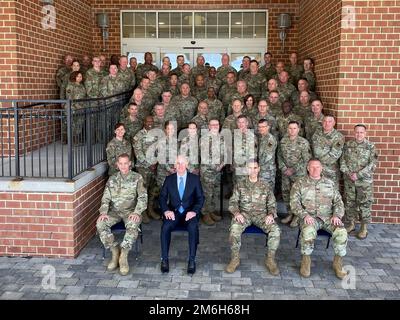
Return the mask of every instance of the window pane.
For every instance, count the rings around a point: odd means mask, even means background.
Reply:
[[[255,38],[265,38],[266,36],[266,27],[264,26],[256,26],[255,29]]]
[[[145,13],[139,12],[141,13],[136,12],[135,15],[135,24],[138,25],[145,25]]]
[[[195,13],[195,26],[204,26],[205,24],[205,13]]]
[[[229,24],[229,13],[227,12],[225,13],[218,13],[218,24],[220,25],[224,25],[228,26]]]
[[[195,27],[195,33],[194,37],[197,38],[205,38],[205,26],[198,26],[200,27]]]
[[[156,24],[156,13],[146,13],[146,25],[149,26],[154,26],[155,28]]]
[[[253,20],[254,16],[254,13],[252,12],[246,12],[244,13],[243,14],[243,25],[253,25],[254,21],[253,22],[254,18]]]
[[[159,25],[163,25],[168,26],[169,24],[169,13],[159,13],[158,16],[158,21],[159,19],[158,23]]]
[[[140,26],[136,25],[135,28],[135,38],[145,38],[145,26]]]
[[[192,24],[192,13],[187,12],[183,12],[182,15],[182,25],[189,26],[193,25]]]
[[[229,26],[219,26],[218,31],[218,38],[226,38],[224,39],[229,38]]]
[[[134,27],[132,26],[123,26],[123,37],[126,38],[134,38]]]
[[[243,26],[243,38],[253,38],[253,26]]]
[[[123,13],[122,16],[123,25],[134,25],[133,13]]]
[[[266,24],[266,16],[265,12],[256,12],[255,15],[255,24],[257,25],[261,25],[265,26]]]
[[[207,25],[217,25],[217,13],[207,13]]]
[[[231,29],[231,38],[242,38],[242,33],[241,35],[242,29],[243,28],[239,25],[240,26],[235,26],[233,25]]]
[[[173,25],[180,25],[181,23],[181,13],[171,13],[170,18],[170,24]]]
[[[181,27],[179,26],[171,26],[170,35],[171,38],[181,38]]]
[[[156,27],[152,27],[148,26],[146,29],[146,38],[156,38]]]
[[[217,27],[215,26],[207,26],[207,38],[217,38]]]
[[[159,25],[159,38],[169,38],[169,26],[167,25]]]
[[[233,12],[231,15],[231,25],[234,26],[241,25],[242,23],[242,13],[237,12]]]
[[[182,38],[192,38],[192,26],[183,26],[182,29]]]

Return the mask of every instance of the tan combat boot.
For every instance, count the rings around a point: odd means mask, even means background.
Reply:
[[[357,234],[357,238],[361,240],[363,240],[367,238],[367,233],[368,235],[367,228],[367,224],[363,222],[362,221],[361,226],[359,232]]]
[[[232,254],[231,260],[230,260],[229,264],[225,267],[225,271],[228,273],[234,273],[237,268],[240,264],[240,258],[239,254]]]
[[[299,226],[299,218],[298,216],[294,216],[290,224],[291,229],[292,228],[295,228]]]
[[[118,263],[120,252],[120,251],[119,247],[111,247],[110,250],[112,254],[112,257],[109,263],[108,262],[107,270],[110,271],[114,271],[117,267],[118,269]]]
[[[265,259],[265,264],[267,269],[271,274],[275,276],[279,275],[280,272],[276,262],[275,259],[275,251],[268,251],[268,253]]]
[[[220,213],[214,212],[213,211],[210,215],[212,219],[216,222],[217,222],[221,221],[222,217],[218,214]]]
[[[142,215],[142,223],[146,224],[150,223],[150,219],[148,215],[147,210],[143,212]]]
[[[129,250],[130,249],[126,249],[122,248],[121,251],[121,253],[119,259],[119,264],[120,268],[119,270],[120,274],[124,276],[128,274],[129,270],[128,258]]]
[[[354,229],[355,231],[355,225],[354,220],[351,220],[349,224],[346,228],[347,233],[349,233],[353,231]]]
[[[348,274],[342,268],[342,257],[336,255],[334,256],[333,265],[333,269],[335,272],[336,276],[340,279],[344,279],[344,277]]]
[[[302,259],[300,269],[300,274],[301,276],[306,278],[310,277],[310,276],[311,259],[309,255],[302,255]]]
[[[202,217],[202,222],[206,225],[210,226],[215,224],[215,221],[211,218],[210,214],[204,214]]]
[[[289,214],[287,217],[281,220],[282,223],[285,224],[289,223],[292,219],[293,218],[293,214]]]

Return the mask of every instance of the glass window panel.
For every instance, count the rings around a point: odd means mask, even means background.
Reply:
[[[193,25],[192,24],[192,13],[188,12],[183,12],[182,15],[182,25],[189,26]]]
[[[123,13],[122,16],[123,25],[134,25],[133,13]]]
[[[229,13],[227,12],[223,13],[218,13],[218,24],[221,25],[229,25]]]
[[[146,28],[146,38],[156,38],[156,27],[149,26],[147,27]]]
[[[266,13],[264,12],[256,12],[255,15],[255,25],[261,25],[265,26],[266,24]]]
[[[234,26],[236,25],[237,26],[242,24],[242,13],[238,12],[232,12],[231,17],[231,25]]]
[[[265,38],[266,36],[266,27],[264,26],[256,26],[255,29],[255,38]]]
[[[250,26],[243,26],[243,38],[253,38],[254,36],[253,27],[252,25]]]
[[[169,26],[167,25],[159,25],[159,38],[169,38]]]
[[[242,28],[241,26],[237,26],[233,25],[231,28],[231,38],[242,38]]]
[[[207,26],[207,38],[217,38],[217,26]]]
[[[170,33],[170,37],[173,38],[181,38],[181,26],[171,26]]]
[[[181,13],[171,13],[170,18],[170,24],[173,25],[180,25],[181,23]]]
[[[206,21],[205,14],[204,12],[197,12],[199,13],[195,13],[195,26],[204,26],[205,24],[205,19]]]
[[[145,12],[136,12],[135,15],[135,25],[145,25]]]
[[[159,13],[158,16],[158,23],[160,26],[163,25],[168,26],[169,24],[169,13]]]
[[[205,26],[198,26],[200,27],[195,27],[195,32],[194,37],[197,38],[205,38]]]
[[[182,38],[192,38],[192,26],[183,26],[182,29]]]
[[[149,26],[154,26],[155,28],[156,24],[156,13],[146,13],[146,25]]]
[[[229,26],[219,26],[218,29],[218,38],[222,38],[226,39],[229,38]]]
[[[253,25],[254,21],[254,12],[244,12],[243,15],[243,25]]]
[[[134,27],[132,26],[123,26],[123,37],[126,38],[134,38]]]
[[[217,13],[207,13],[207,25],[215,25],[219,24],[217,22]]]
[[[137,25],[135,27],[135,38],[145,38],[145,26],[141,26]]]

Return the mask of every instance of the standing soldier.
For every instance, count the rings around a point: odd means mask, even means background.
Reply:
[[[109,75],[105,77],[101,80],[100,91],[100,95],[103,97],[107,97],[115,95],[124,91],[124,87],[123,83],[119,80],[117,76],[118,72],[118,68],[116,64],[110,64],[109,71]]]
[[[199,133],[202,129],[208,129],[209,120],[208,113],[209,115],[208,105],[205,101],[201,101],[198,105],[198,111],[197,115],[190,121],[196,123]]]
[[[189,122],[187,131],[183,129],[180,133],[179,138],[183,137],[180,142],[179,149],[179,155],[185,156],[189,161],[187,169],[189,172],[194,174],[199,175],[200,171],[200,159],[199,138],[197,124],[193,122]]]
[[[282,102],[290,99],[293,93],[293,92],[297,91],[296,87],[290,82],[289,81],[289,75],[287,71],[282,71],[279,75],[279,81],[278,90],[280,98]]]
[[[131,161],[132,157],[132,147],[130,143],[124,138],[125,132],[125,127],[123,123],[117,123],[115,126],[115,137],[108,143],[106,148],[107,160],[109,167],[108,174],[110,176],[117,172],[118,169],[116,165],[118,156],[122,154],[128,154]]]
[[[131,143],[134,136],[142,129],[143,125],[143,120],[141,120],[138,116],[138,107],[135,102],[130,102],[129,105],[128,112],[128,116],[124,118],[122,118],[121,122],[125,125],[126,133],[126,139]]]
[[[137,66],[136,73],[137,81],[140,82],[142,78],[146,75],[149,70],[152,70],[156,72],[157,73],[159,72],[158,68],[154,65],[153,64],[153,57],[151,53],[152,52],[146,52],[144,56],[144,60],[145,60],[144,64],[140,64]]]
[[[209,73],[208,78],[206,84],[207,88],[213,87],[216,93],[217,95],[218,93],[220,88],[223,83],[220,79],[216,77],[217,75],[217,71],[215,67],[210,67],[209,69]],[[225,77],[224,78],[225,80]]]
[[[322,124],[324,117],[323,112],[322,114],[323,106],[322,101],[320,100],[314,100],[311,104],[312,115],[311,117],[307,117],[305,121],[305,136],[308,141],[311,142],[312,137],[316,131],[321,130],[322,130]]]
[[[267,81],[268,81],[273,78],[276,74],[276,69],[272,62],[272,55],[270,52],[266,52],[264,55],[264,60],[265,64],[261,67],[260,68],[260,72],[265,75],[264,76],[266,80]]]
[[[277,91],[271,91],[270,90],[268,99],[269,105],[269,110],[274,117],[278,117],[276,116],[281,112],[282,104],[279,97],[279,92]],[[269,80],[272,81],[273,79]]]
[[[202,74],[198,74],[195,78],[195,86],[192,88],[191,93],[198,101],[202,101],[206,99],[207,99],[207,87],[205,82],[204,77]]]
[[[272,190],[268,184],[258,178],[260,167],[256,160],[250,160],[247,164],[248,176],[234,187],[234,191],[229,203],[229,210],[233,216],[230,229],[229,241],[231,245],[231,260],[225,269],[226,272],[231,273],[235,272],[240,263],[240,258],[241,236],[245,229],[252,224],[262,229],[268,236],[267,251],[265,259],[265,265],[267,269],[272,275],[277,276],[280,272],[275,259],[275,254],[280,242],[280,230],[275,221],[277,215],[276,204],[276,200]]]
[[[70,81],[70,76],[72,72],[80,71],[80,64],[78,60],[74,60],[72,64],[72,68],[69,72],[65,73],[63,78],[62,79],[60,90],[60,99],[65,99],[66,97],[66,89]]]
[[[346,218],[350,225],[346,229],[348,233],[355,229],[355,220],[361,219],[361,226],[357,236],[361,241],[367,237],[367,226],[371,221],[371,209],[373,202],[373,176],[377,163],[378,155],[376,150],[374,144],[366,139],[366,126],[362,124],[354,126],[355,139],[347,142],[344,147],[342,156],[340,162],[340,168],[344,176],[344,181],[346,205]]]
[[[100,91],[101,81],[104,75],[102,70],[101,67],[101,61],[99,57],[95,56],[92,61],[93,68],[89,69],[86,73],[85,82],[85,87],[89,98],[98,98],[101,96]]]
[[[277,125],[279,133],[279,142],[283,137],[283,136],[287,134],[287,131],[288,125],[291,121],[295,121],[299,123],[300,125],[300,130],[299,134],[300,136],[304,136],[304,127],[302,118],[291,111],[293,110],[292,105],[290,101],[285,101],[282,105],[282,111],[277,117]]]
[[[216,95],[215,90],[213,87],[209,87],[207,93],[208,98],[204,101],[208,104],[209,114],[209,119],[218,119],[220,123],[224,123],[223,122],[225,118],[225,114],[223,106],[221,101],[216,98]]]
[[[248,93],[254,96],[255,100],[258,101],[260,100],[262,91],[265,85],[265,77],[262,73],[258,71],[258,67],[259,65],[257,61],[256,60],[252,60],[250,64],[250,70],[249,74],[245,77],[247,84]]]
[[[288,135],[283,138],[280,142],[277,155],[278,163],[279,168],[282,174],[282,197],[287,208],[288,216],[281,222],[285,224],[291,222],[290,227],[298,227],[298,217],[293,215],[293,211],[290,206],[290,192],[292,187],[296,180],[307,175],[306,167],[311,155],[310,146],[307,140],[299,136],[300,124],[295,121],[289,122],[288,131]]]
[[[248,56],[244,56],[242,59],[242,63],[241,68],[238,72],[236,77],[238,81],[239,80],[243,80],[246,78],[250,71],[250,64],[251,58]]]
[[[304,91],[308,92],[310,97],[310,101],[312,101],[318,98],[317,94],[316,93],[309,90],[309,86],[308,81],[306,78],[301,78],[298,80],[297,87],[298,90],[297,90],[292,93],[291,100],[293,104],[294,105],[298,105],[300,101],[299,100],[300,94]]]
[[[273,135],[269,131],[270,127],[266,119],[261,119],[258,123],[258,141],[257,145],[258,155],[258,160],[260,167],[260,172],[259,176],[261,180],[269,184],[273,192],[275,189],[276,165],[275,161],[277,145],[277,141]]]
[[[228,72],[227,76],[226,77],[226,84],[223,85],[220,90],[218,96],[219,100],[222,102],[224,109],[224,113],[227,114],[229,106],[232,102],[232,97],[236,92],[236,77],[234,72]]]
[[[289,57],[290,63],[287,67],[287,70],[290,76],[290,82],[295,86],[297,86],[298,82],[302,75],[304,71],[304,70],[303,66],[298,64],[298,56],[296,52],[292,52]]]
[[[74,60],[72,56],[73,55],[67,54],[64,58],[64,65],[60,67],[57,71],[56,76],[56,80],[58,88],[61,88],[62,82],[66,74],[70,73],[72,70],[72,65]]]
[[[134,137],[132,143],[136,159],[136,170],[144,178],[144,184],[148,194],[148,199],[147,212],[143,212],[143,223],[150,223],[149,216],[155,219],[159,219],[159,215],[154,211],[153,206],[154,200],[156,196],[155,183],[155,179],[156,165],[153,164],[154,157],[153,159],[152,151],[157,141],[158,137],[157,133],[161,134],[161,132],[156,132],[151,130],[153,127],[153,116],[147,116],[144,121],[144,128],[137,133]]]
[[[204,209],[202,219],[203,223],[207,225],[212,225],[216,222],[220,221],[222,218],[216,208],[219,208],[221,194],[220,194],[222,170],[225,166],[224,159],[225,148],[223,136],[219,132],[220,127],[218,119],[210,119],[208,126],[208,130],[207,134],[203,135],[200,140],[201,159],[200,172],[201,181],[205,197]]]
[[[161,103],[156,103],[156,104],[154,107],[154,114],[153,119],[154,123],[153,127],[156,128],[163,130],[164,128],[164,126],[167,120],[165,116],[165,108],[163,104]]]
[[[189,64],[187,63],[185,63],[182,67],[182,74],[179,76],[178,81],[178,86],[180,87],[183,83],[187,83],[188,85],[192,87],[194,85],[194,81],[192,80],[191,73],[191,69]]]
[[[175,69],[171,70],[171,73],[173,73],[177,74],[178,78],[182,75],[182,68],[185,63],[185,57],[182,55],[178,55],[176,59],[177,61],[177,67]]]
[[[321,162],[317,159],[310,159],[307,166],[308,175],[299,179],[293,186],[290,196],[291,207],[294,214],[300,219],[301,239],[301,250],[302,258],[300,272],[302,277],[310,277],[311,257],[314,247],[314,241],[317,236],[318,230],[322,229],[330,233],[332,236],[334,252],[333,269],[336,275],[339,279],[343,279],[347,274],[342,268],[342,257],[346,256],[347,237],[347,233],[341,220],[344,214],[344,205],[340,194],[334,185],[333,181],[325,177],[321,176],[322,168]]]
[[[119,58],[119,66],[118,77],[119,81],[121,81],[123,85],[123,91],[128,91],[134,88],[136,83],[136,79],[135,74],[129,67],[128,69],[128,60],[127,56],[123,55]]]
[[[302,91],[299,96],[299,103],[293,107],[293,112],[302,118],[305,123],[306,119],[312,117],[312,111],[310,99],[310,94],[306,91]]]
[[[316,80],[314,72],[313,73],[314,62],[312,58],[306,58],[304,61],[304,72],[302,76],[302,77],[307,79],[309,86],[310,91],[315,92],[316,88]]]
[[[236,78],[236,70],[230,64],[230,58],[228,54],[223,54],[221,58],[221,64],[222,64],[216,71],[216,76],[218,80],[219,80],[221,84],[226,84],[226,77],[229,71],[230,72],[234,72]]]
[[[257,124],[258,124],[260,120],[267,120],[269,125],[269,132],[274,136],[278,143],[278,131],[277,127],[276,118],[269,112],[269,108],[268,104],[266,100],[260,100],[257,107],[258,111],[257,113],[253,115],[252,120],[253,124],[254,122],[255,126],[256,133],[258,133],[258,129]]]
[[[147,200],[147,193],[143,183],[143,178],[138,174],[131,170],[131,162],[128,154],[120,154],[116,164],[119,170],[116,174],[112,175],[107,182],[103,195],[99,211],[100,215],[97,221],[96,227],[101,241],[106,249],[110,249],[112,253],[112,257],[107,267],[107,271],[112,271],[119,267],[119,271],[121,275],[127,275],[129,271],[128,254],[137,238],[142,217],[142,213],[146,210]],[[126,230],[123,240],[119,246],[111,231],[111,227],[121,221],[123,220]]]
[[[203,56],[199,55],[196,60],[196,66],[192,68],[191,73],[192,79],[192,83],[194,83],[196,78],[199,74],[203,75],[204,79],[207,79],[208,75],[208,70],[206,66],[205,65],[205,60]]]
[[[166,91],[170,91],[173,97],[174,97],[180,94],[178,83],[178,77],[176,73],[170,73],[169,78],[168,84],[165,87],[164,92]]]
[[[195,115],[196,114],[198,102],[196,98],[190,95],[190,87],[188,83],[183,83],[180,88],[181,94],[173,98],[170,105],[177,110],[179,110],[180,118],[175,120],[179,121],[178,122],[178,129],[187,128],[188,124]]]
[[[325,115],[322,125],[322,130],[319,130],[313,135],[311,144],[314,157],[317,157],[321,162],[323,166],[323,175],[329,179],[333,180],[335,184],[336,188],[339,188],[339,180],[340,176],[339,165],[339,160],[342,154],[344,143],[344,136],[334,128],[335,124],[335,118],[331,115]]]

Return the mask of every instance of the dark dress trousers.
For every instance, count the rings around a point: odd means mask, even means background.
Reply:
[[[159,203],[163,217],[163,221],[161,229],[161,256],[163,260],[168,260],[168,256],[171,239],[171,232],[179,225],[185,226],[188,230],[189,246],[189,260],[195,261],[196,252],[199,236],[198,223],[203,205],[205,200],[200,180],[198,176],[187,172],[187,175],[183,198],[181,199],[179,194],[177,182],[177,175],[176,173],[166,177],[159,198]],[[175,220],[170,220],[166,219],[164,213],[167,211],[172,211],[175,215]],[[196,213],[197,216],[185,222],[186,214],[191,211]],[[185,209],[181,214],[178,210],[181,206]]]

